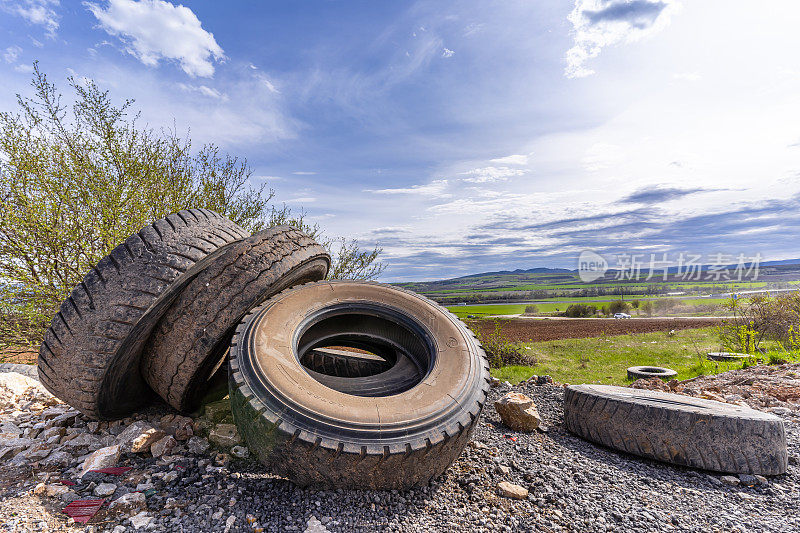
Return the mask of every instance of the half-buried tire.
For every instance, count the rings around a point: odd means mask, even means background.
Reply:
[[[565,426],[572,433],[599,444],[636,455],[669,463],[719,472],[770,475],[786,473],[788,461],[786,436],[783,421],[777,416],[741,406],[657,391],[602,385],[574,385],[566,388],[564,399]]]
[[[98,419],[112,419],[124,417],[151,398],[152,392],[140,374],[139,367],[141,351],[154,326],[178,294],[208,263],[222,246],[248,236],[248,232],[221,215],[204,209],[191,209],[172,214],[145,227],[114,249],[91,270],[63,303],[45,334],[38,358],[38,371],[42,384],[55,395],[90,417]]]
[[[230,388],[233,416],[251,451],[275,472],[301,485],[353,488],[401,489],[424,483],[443,472],[463,450],[479,417],[488,392],[489,378],[486,356],[471,332],[455,317],[431,301],[413,293],[393,287],[369,282],[333,281],[308,284],[284,291],[257,308],[240,324],[232,342],[230,358]],[[337,346],[351,346],[355,343],[374,354],[391,349],[398,354],[394,365],[387,373],[398,367],[404,376],[409,372],[400,365],[411,364],[417,377],[403,392],[365,396],[361,387],[352,393],[325,386],[301,361],[309,350]],[[378,378],[381,374],[351,378],[326,376],[338,380]]]
[[[180,411],[189,412],[197,407],[208,387],[208,381],[223,362],[235,328],[247,312],[271,296],[294,285],[325,279],[330,263],[330,258],[325,249],[304,233],[289,226],[278,226],[254,234],[249,237],[226,246],[207,268],[191,281],[166,311],[147,344],[142,360],[142,372],[149,385],[167,402]]]

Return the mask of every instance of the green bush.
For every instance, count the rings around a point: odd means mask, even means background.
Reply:
[[[93,83],[67,79],[74,93],[73,104],[67,105],[56,88],[34,64],[33,98],[17,97],[17,112],[0,112],[0,349],[38,346],[44,330],[59,305],[90,268],[126,238],[154,220],[185,208],[206,208],[225,215],[252,232],[278,223],[291,223],[312,233],[333,252],[332,278],[373,278],[384,268],[376,260],[381,249],[361,251],[356,241],[326,239],[317,226],[310,226],[286,208],[275,208],[271,203],[273,192],[264,185],[253,188],[249,181],[252,171],[245,161],[223,153],[214,145],[204,145],[198,150],[171,131],[156,131],[140,125],[131,100],[116,107],[108,94]]]
[[[535,305],[528,305],[525,307],[524,314],[527,315],[536,315],[538,312],[538,307]]]
[[[596,314],[597,308],[594,306],[586,304],[570,304],[564,312],[564,316],[572,318],[583,318],[590,317]]]
[[[510,342],[502,331],[502,322],[498,320],[494,322],[494,328],[492,332],[487,334],[477,331],[476,335],[486,354],[491,368],[498,368],[509,365],[533,365],[537,362],[534,357],[523,352],[518,344]]]

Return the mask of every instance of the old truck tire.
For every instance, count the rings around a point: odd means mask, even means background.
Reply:
[[[222,246],[248,236],[245,230],[221,215],[204,209],[191,209],[172,214],[145,227],[115,248],[92,269],[61,305],[45,335],[38,357],[38,370],[41,382],[51,392],[89,417],[97,419],[113,419],[125,416],[152,397],[152,392],[138,371],[141,351],[155,324],[183,287],[204,268]]]
[[[336,348],[320,348],[307,351],[301,362],[306,368],[325,375],[348,378],[369,376],[387,371],[393,366],[392,358],[370,353],[363,353],[344,350]]]
[[[669,368],[650,366],[636,366],[627,368],[627,375],[630,380],[647,379],[654,377],[662,379],[671,379],[677,376],[677,372]]]
[[[786,472],[788,461],[786,435],[783,421],[777,416],[740,406],[664,392],[603,385],[574,385],[566,388],[564,399],[565,426],[571,432],[595,443],[636,455],[669,463],[719,472],[767,475],[778,475]]]
[[[278,226],[254,234],[249,237],[227,245],[211,263],[187,285],[164,314],[145,347],[141,362],[142,374],[154,391],[177,410],[188,413],[194,410],[205,393],[207,381],[223,361],[235,328],[247,312],[274,294],[297,284],[325,279],[331,260],[324,248],[298,229],[287,226]]]
[[[298,484],[350,488],[401,489],[424,483],[443,472],[463,450],[484,406],[489,385],[488,365],[484,353],[474,336],[459,320],[433,302],[408,291],[376,283],[351,281],[333,281],[307,284],[282,292],[252,312],[238,327],[232,343],[230,358],[230,391],[233,416],[248,445],[265,465]],[[379,348],[394,346],[423,370],[416,384],[404,392],[387,396],[365,397],[334,390],[317,381],[300,363],[306,351],[319,347],[344,345],[348,342],[359,342]]]

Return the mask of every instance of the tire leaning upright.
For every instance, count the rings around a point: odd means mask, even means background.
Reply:
[[[61,305],[45,334],[38,358],[38,370],[41,382],[48,390],[89,417],[97,419],[112,419],[124,417],[152,397],[152,392],[140,374],[139,365],[142,348],[155,324],[183,287],[204,268],[220,247],[248,236],[248,232],[223,216],[205,209],[191,209],[175,213],[146,226],[115,248],[90,271]]]
[[[270,228],[228,245],[213,260],[209,266],[189,283],[164,314],[146,346],[141,365],[145,380],[165,401],[181,412],[189,412],[197,407],[215,370],[222,364],[235,328],[247,312],[274,294],[298,284],[325,279],[331,260],[324,248],[298,229],[286,225]]]

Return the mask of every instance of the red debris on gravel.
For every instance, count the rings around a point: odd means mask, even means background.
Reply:
[[[75,500],[69,503],[62,511],[72,518],[76,522],[86,524],[99,510],[105,502],[105,499],[88,499],[84,500]]]

